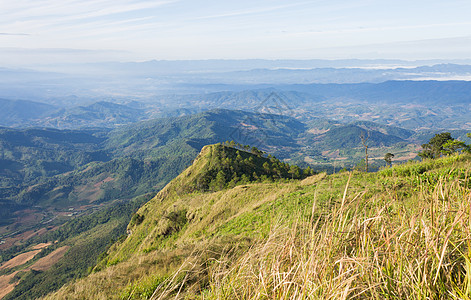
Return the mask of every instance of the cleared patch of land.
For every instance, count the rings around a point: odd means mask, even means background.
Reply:
[[[316,135],[325,133],[329,131],[331,129],[322,129],[315,128],[308,130],[308,132]]]
[[[27,269],[31,269],[39,271],[45,271],[49,269],[53,265],[62,258],[70,247],[68,246],[64,246],[57,249],[48,255],[40,259],[29,268]]]
[[[0,276],[0,299],[1,299],[11,292],[13,290],[17,283],[10,283],[11,279],[19,272],[14,272],[14,273],[7,275]]]
[[[41,251],[40,249],[36,250],[35,250],[20,254],[11,259],[1,266],[0,265],[0,270],[3,269],[8,269],[16,267],[24,264],[31,260],[35,255]]]
[[[36,245],[32,248],[33,250],[42,249],[51,245],[53,244],[51,243],[41,243]]]
[[[5,243],[1,245],[0,246],[0,250],[7,249],[14,245],[16,245],[29,239],[33,237],[38,236],[45,234],[48,230],[46,228],[42,228],[38,230],[29,230],[19,234],[17,234],[11,237],[7,238],[4,239]]]
[[[108,177],[103,180],[95,184],[94,187],[99,187],[105,183],[109,182],[114,180],[114,178],[110,177]]]

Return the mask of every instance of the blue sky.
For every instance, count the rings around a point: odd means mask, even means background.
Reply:
[[[435,58],[454,59],[471,58],[471,0],[431,1],[414,0],[404,1],[372,1],[368,0],[348,1],[282,1],[254,0],[250,1],[170,0],[143,1],[135,0],[0,0],[0,64],[46,62],[50,60],[79,62],[88,61],[113,60],[138,61],[156,59],[242,59],[250,58],[281,59],[393,58],[408,59],[426,59]]]

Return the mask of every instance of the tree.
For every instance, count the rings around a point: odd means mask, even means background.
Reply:
[[[271,172],[270,166],[268,162],[264,162],[262,166],[264,171],[266,172],[264,173],[270,174]]]
[[[357,170],[364,170],[366,169],[365,160],[366,159],[362,159],[353,167]]]
[[[241,162],[243,160],[242,156],[241,156],[239,151],[236,152],[237,157],[236,155],[236,160],[237,162]]]
[[[367,131],[367,134],[366,138],[364,132],[362,132],[360,136],[361,140],[362,143],[365,149],[365,172],[368,172],[368,144],[367,142],[370,137],[370,133],[371,132]]]
[[[466,145],[463,141],[457,140],[450,140],[444,144],[443,147],[442,153],[445,154],[452,154],[461,150],[465,150],[468,149],[468,145]]]
[[[251,153],[258,156],[259,157],[261,157],[263,153],[264,152],[255,147],[252,147],[251,149]]]
[[[308,176],[314,175],[315,174],[313,170],[308,166],[307,168],[303,170],[303,176],[307,177]]]
[[[291,176],[292,179],[296,178],[300,178],[300,175],[301,171],[299,167],[295,165],[291,165],[289,170],[288,172]]]
[[[223,170],[220,170],[217,174],[215,178],[215,179],[212,180],[209,186],[211,190],[215,191],[220,190],[224,188],[226,183],[226,175]]]
[[[446,151],[443,146],[448,142],[454,140],[449,132],[444,132],[439,134],[435,134],[435,136],[430,139],[429,143],[425,144],[422,145],[423,151],[419,152],[418,155],[423,158],[436,158],[440,157],[441,154],[447,154],[443,152]]]
[[[394,154],[390,153],[386,153],[384,157],[384,159],[389,166],[392,166],[392,159],[394,156]]]
[[[250,182],[250,178],[245,174],[242,174],[242,175],[239,182],[241,184],[246,184]]]
[[[471,144],[467,145],[466,149],[464,149],[464,151],[470,154],[471,154]],[[471,133],[467,133],[467,137],[471,139]]]

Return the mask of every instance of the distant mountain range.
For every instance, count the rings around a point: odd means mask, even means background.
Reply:
[[[204,145],[233,140],[241,144],[255,146],[281,159],[291,161],[303,166],[309,165],[315,169],[331,168],[334,163],[338,166],[352,167],[363,158],[363,149],[360,137],[367,135],[373,163],[377,167],[385,164],[382,158],[386,152],[395,152],[397,161],[413,158],[419,145],[427,141],[435,131],[415,131],[368,121],[359,121],[348,123],[313,117],[307,121],[294,117],[262,113],[218,109],[197,114],[173,118],[165,118],[138,122],[112,129],[96,128],[76,130],[0,128],[0,201],[4,205],[35,206],[53,205],[64,207],[77,203],[98,203],[111,200],[115,197],[133,197],[146,192],[157,191],[189,164]],[[93,113],[111,114],[110,110],[126,106],[100,103],[91,107],[95,109]],[[454,137],[464,139],[467,131],[453,131]],[[128,112],[134,109],[128,108],[120,111]],[[79,111],[88,113],[88,108]]]
[[[377,123],[415,130],[420,129],[471,130],[471,81],[388,81],[381,83],[268,85],[262,88],[239,91],[230,91],[202,94],[178,95],[162,95],[146,101],[108,99],[81,105],[64,107],[59,105],[52,105],[31,101],[1,99],[0,126],[25,127],[35,126],[68,129],[75,129],[89,127],[114,127],[162,117],[175,117],[197,113],[213,109],[240,109],[250,112],[276,114],[294,117],[304,121],[314,118],[325,118],[347,123],[358,121],[372,121]]]
[[[237,91],[257,89],[269,86],[292,84],[331,84],[379,83],[388,81],[421,80],[471,80],[471,62],[463,60],[451,61],[435,60],[421,61],[380,60],[202,60],[198,61],[158,61],[136,62],[117,62],[86,64],[41,65],[31,69],[18,69],[0,68],[0,98],[38,100],[63,106],[90,104],[90,100],[96,101],[117,99],[153,101],[156,96],[195,94],[228,91]]]

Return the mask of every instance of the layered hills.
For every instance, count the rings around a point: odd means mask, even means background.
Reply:
[[[360,120],[395,126],[414,130],[425,129],[469,129],[471,125],[469,117],[470,111],[469,107],[471,84],[467,81],[388,81],[376,83],[327,84],[269,84],[253,84],[240,86],[228,84],[221,85],[201,83],[189,85],[192,94],[183,93],[152,94],[146,97],[122,97],[118,96],[94,97],[87,96],[86,100],[71,96],[66,97],[54,105],[54,99],[48,99],[46,103],[36,102],[34,97],[27,97],[28,101],[12,99],[0,99],[0,103],[4,109],[0,114],[0,126],[23,127],[37,126],[64,129],[76,129],[88,127],[104,127],[111,128],[161,117],[177,117],[215,109],[238,109],[258,113],[279,114],[294,117],[304,122],[314,118],[327,118],[347,123]],[[222,91],[209,92],[216,87]],[[204,90],[197,94],[198,87]],[[186,89],[182,85],[178,89]]]
[[[256,206],[248,195],[239,197],[237,193],[245,193],[246,187],[254,185],[260,188],[256,197],[278,198],[287,191],[298,189],[295,181],[311,174],[309,166],[320,172],[324,166],[337,171],[344,167],[354,169],[363,156],[362,135],[368,137],[371,165],[374,170],[386,164],[382,159],[386,152],[396,153],[395,164],[413,158],[419,144],[429,139],[433,131],[420,132],[372,122],[362,121],[347,123],[321,118],[300,119],[291,116],[218,109],[193,115],[144,121],[115,128],[96,128],[69,130],[36,128],[22,129],[0,128],[2,158],[0,162],[1,220],[0,260],[6,263],[17,256],[30,254],[37,245],[47,245],[41,253],[24,264],[0,271],[0,276],[16,276],[12,283],[19,284],[11,296],[28,298],[33,295],[44,295],[70,281],[87,275],[91,270],[101,271],[128,261],[137,250],[147,253],[157,253],[161,242],[165,244],[176,239],[175,233],[191,225],[190,221],[204,211],[204,215],[214,212],[206,222],[226,222],[226,217],[236,219],[236,215],[241,214],[246,204]],[[168,205],[165,211],[155,211],[161,220],[148,216],[144,210],[131,214],[159,191],[156,199],[169,204],[184,198],[191,203],[194,195],[202,195],[196,208]],[[38,261],[57,250],[60,255],[54,266],[32,272],[24,272]],[[204,199],[229,192],[240,201],[240,206],[231,203],[229,197],[220,203],[213,197],[210,205]],[[252,243],[252,233],[244,233],[241,239],[230,234],[229,239],[240,240],[242,249]],[[257,225],[270,226],[251,219],[236,221],[257,231]],[[197,240],[207,240],[206,229],[201,225],[201,232],[188,234]],[[144,227],[153,232],[142,231],[138,225],[149,220],[153,223]],[[154,237],[144,243],[137,237],[149,234]],[[193,162],[194,164],[170,184],[165,186]],[[231,141],[223,145],[207,147],[203,145]],[[108,250],[111,241],[119,240],[121,246],[114,245]],[[228,231],[242,232],[237,224]],[[452,136],[459,137],[465,132],[455,131]],[[126,225],[131,222],[128,231],[132,235],[126,236]],[[226,211],[226,206],[234,206],[235,211]],[[160,224],[158,229],[148,229],[155,224]],[[247,144],[259,147],[254,149],[246,148]],[[220,236],[221,230],[209,235]],[[269,197],[271,190],[279,194]],[[276,192],[281,185],[287,188]],[[264,151],[278,157],[268,156]]]
[[[58,215],[69,214],[69,209],[75,209],[78,214],[118,199],[126,200],[143,194],[157,192],[189,165],[204,145],[231,140],[244,145],[249,144],[286,161],[305,167],[310,166],[318,170],[331,170],[355,167],[365,155],[360,136],[368,136],[371,170],[386,165],[383,159],[385,152],[395,153],[395,161],[403,161],[414,158],[419,147],[433,135],[433,131],[418,132],[372,122],[362,121],[348,123],[318,118],[303,122],[295,117],[219,109],[194,115],[145,121],[113,129],[101,128],[74,130],[65,130],[34,128],[26,129],[0,128],[0,202],[3,225],[18,224],[3,233],[20,232],[34,228],[36,222],[22,222],[22,215],[11,215],[16,211],[27,210],[27,215],[34,214],[40,222],[58,221]],[[453,131],[453,137],[464,139],[466,131]]]
[[[279,298],[470,299],[469,234],[470,156],[456,155],[418,162],[417,151],[437,133],[448,132],[457,140],[453,147],[469,141],[465,134],[471,130],[470,82],[449,79],[469,80],[470,67],[432,61],[412,62],[383,60],[307,61],[226,61],[210,60],[39,66],[37,70],[0,68],[0,130],[0,298],[13,299],[47,298],[52,299],[242,299]]]
[[[230,140],[255,146],[281,159],[286,159],[301,165],[322,166],[337,160],[339,167],[353,167],[361,158],[362,153],[360,136],[369,132],[371,153],[378,152],[378,165],[384,165],[382,158],[385,152],[403,152],[403,159],[409,159],[417,144],[423,143],[431,133],[418,134],[412,131],[370,122],[343,123],[321,119],[304,123],[292,117],[268,114],[226,110],[215,110],[194,115],[173,118],[151,120],[121,127],[113,130],[100,128],[75,130],[0,128],[0,144],[1,158],[0,162],[1,198],[3,205],[41,206],[45,203],[55,203],[62,207],[68,207],[77,199],[87,202],[102,202],[118,198],[126,198],[159,190],[187,166],[204,145]],[[401,160],[401,154],[397,153],[396,159]]]

